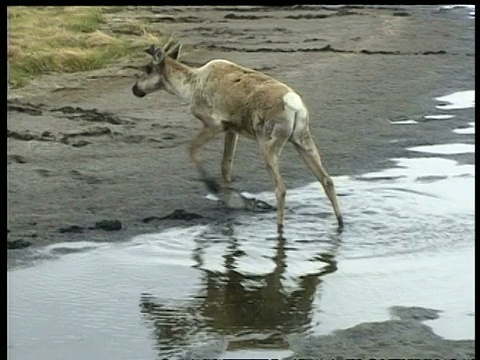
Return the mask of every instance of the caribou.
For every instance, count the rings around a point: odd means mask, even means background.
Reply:
[[[283,233],[285,210],[286,187],[279,168],[279,157],[286,142],[291,142],[304,162],[321,184],[332,206],[339,228],[343,229],[343,219],[333,181],[322,164],[320,156],[309,129],[309,112],[303,100],[292,88],[266,74],[223,59],[214,59],[200,67],[189,66],[179,60],[182,43],[170,40],[162,48],[152,45],[144,51],[151,56],[151,60],[146,66],[142,67],[143,73],[137,76],[137,80],[132,89],[133,94],[140,98],[157,91],[162,90],[174,95],[189,105],[191,113],[202,122],[203,126],[190,142],[188,148],[189,156],[207,187],[217,193],[231,185],[233,159],[239,135],[253,138],[257,142],[273,186],[277,203],[277,230],[279,234]],[[225,184],[221,185],[207,172],[200,155],[200,148],[221,133],[225,133],[221,172]]]

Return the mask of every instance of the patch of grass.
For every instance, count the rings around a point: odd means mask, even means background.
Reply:
[[[42,74],[54,72],[73,72],[93,70],[105,67],[119,60],[138,56],[144,53],[138,50],[142,49],[151,43],[161,43],[161,39],[147,32],[145,24],[135,23],[129,23],[127,27],[133,29],[134,38],[109,31],[102,7],[79,6],[28,7],[15,6],[7,8],[8,24],[8,81],[10,85],[17,87],[24,86],[33,78]]]

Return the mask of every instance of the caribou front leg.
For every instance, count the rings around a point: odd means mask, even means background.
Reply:
[[[200,148],[205,144],[211,140],[223,130],[222,128],[204,126],[197,134],[192,140],[189,147],[189,155],[201,177],[201,180],[205,183],[207,187],[211,192],[216,193],[220,192],[221,187],[215,179],[209,175],[208,171],[205,168],[199,152]]]
[[[246,201],[239,192],[232,189],[221,186],[207,171],[204,166],[199,153],[200,148],[223,130],[223,128],[211,127],[205,126],[193,139],[190,144],[189,153],[191,159],[195,165],[201,177],[201,179],[205,184],[208,190],[220,198],[223,203],[228,207],[238,209],[246,207]],[[228,152],[230,155],[232,148],[228,147]]]

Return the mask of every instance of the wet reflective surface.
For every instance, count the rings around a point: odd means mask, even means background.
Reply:
[[[427,143],[406,149],[404,157],[394,158],[384,171],[334,178],[345,217],[345,231],[338,233],[330,205],[318,183],[288,191],[285,238],[275,237],[275,213],[239,213],[206,225],[179,228],[138,236],[125,243],[74,242],[60,243],[36,250],[34,263],[8,270],[8,359],[168,359],[235,358],[282,358],[295,354],[315,358],[340,357],[345,347],[352,351],[347,357],[380,358],[435,358],[474,359],[469,351],[456,353],[454,341],[474,339],[474,223],[475,169],[473,165],[475,124],[471,113],[462,113],[463,109],[474,107],[474,90],[454,88],[450,93],[433,98],[431,112],[398,121],[383,119],[393,127],[405,127],[408,136],[431,130],[425,124],[453,124],[450,130],[457,137],[450,143]],[[440,6],[448,12],[474,17],[474,5]],[[274,194],[267,192],[260,194],[245,194],[274,205]],[[393,348],[398,353],[382,353]]]
[[[473,154],[474,145],[456,143],[424,146],[408,149],[417,157],[392,159],[395,166],[382,172],[334,178],[345,217],[345,230],[339,234],[328,202],[318,183],[288,191],[285,239],[274,237],[275,213],[241,213],[235,217],[207,225],[171,229],[159,233],[142,235],[122,244],[77,243],[57,244],[41,250],[39,254],[49,259],[30,267],[14,269],[8,272],[9,300],[9,354],[12,359],[147,359],[183,357],[284,357],[292,354],[289,337],[325,334],[367,321],[382,321],[390,318],[388,307],[402,305],[430,307],[441,311],[439,318],[425,321],[438,335],[454,339],[474,339],[474,167],[442,156],[456,154]],[[274,194],[268,192],[252,195],[269,203],[274,203]],[[471,137],[475,126],[465,124],[470,130],[459,134]]]
[[[87,247],[89,251],[75,253],[70,244],[58,244],[45,250],[63,254],[58,260],[46,261],[34,267],[9,272],[10,304],[10,350],[15,358],[32,359],[40,352],[55,358],[70,357],[95,359],[109,354],[122,359],[169,357],[180,353],[194,344],[202,344],[211,340],[223,349],[225,339],[229,342],[228,351],[261,348],[280,350],[289,348],[285,335],[323,333],[369,320],[388,319],[387,307],[399,304],[426,306],[444,310],[435,330],[446,337],[473,338],[473,252],[474,230],[473,207],[473,166],[456,164],[446,159],[399,159],[401,167],[380,173],[366,174],[359,179],[341,178],[336,179],[342,191],[345,213],[349,214],[345,231],[340,235],[336,233],[328,206],[316,184],[290,192],[286,239],[271,238],[271,223],[275,215],[243,216],[230,223],[221,223],[140,236],[125,244],[82,244],[76,250]]]
[[[441,329],[448,336],[472,337],[474,318],[468,315],[473,312],[473,179],[470,166],[451,166],[452,175],[437,179],[438,173],[426,171],[423,177],[410,178],[399,175],[397,180],[376,179],[373,173],[361,180],[337,179],[344,192],[345,212],[350,215],[346,231],[339,236],[333,229],[320,229],[318,218],[324,217],[324,226],[331,222],[326,204],[317,204],[315,187],[294,191],[289,203],[299,202],[296,214],[290,213],[286,239],[269,238],[271,221],[246,216],[231,223],[184,229],[174,229],[158,234],[139,236],[130,243],[119,245],[84,244],[90,248],[96,246],[95,250],[64,255],[59,260],[43,262],[40,266],[10,271],[10,346],[22,359],[34,358],[41,351],[54,358],[75,352],[81,358],[98,358],[98,354],[120,352],[114,358],[155,358],[152,352],[169,357],[194,344],[226,336],[230,343],[229,350],[256,348],[287,349],[285,335],[327,332],[370,319],[385,319],[387,306],[407,303],[445,309],[449,317]],[[50,251],[67,253],[65,244],[56,244]],[[447,188],[460,191],[447,194],[458,198],[455,202],[442,191]]]

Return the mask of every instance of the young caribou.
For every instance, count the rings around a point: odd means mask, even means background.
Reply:
[[[231,183],[232,163],[239,134],[256,139],[258,143],[270,177],[274,185],[277,204],[277,231],[282,234],[284,221],[286,188],[279,170],[279,157],[283,147],[288,142],[292,143],[303,160],[322,185],[335,213],[339,228],[343,228],[343,220],[333,182],[323,166],[317,148],[309,131],[309,113],[300,96],[285,84],[263,73],[236,64],[227,60],[215,59],[198,68],[187,66],[178,60],[181,44],[170,41],[162,49],[151,45],[146,51],[153,59],[143,68],[144,72],[137,80],[132,89],[134,96],[142,97],[155,91],[163,89],[190,104],[190,112],[203,123],[203,127],[192,140],[189,147],[189,155],[203,179],[210,188],[219,191],[220,187],[208,174],[203,165],[199,152],[200,148],[220,133],[225,132],[224,148],[221,169],[223,179],[227,185]]]

